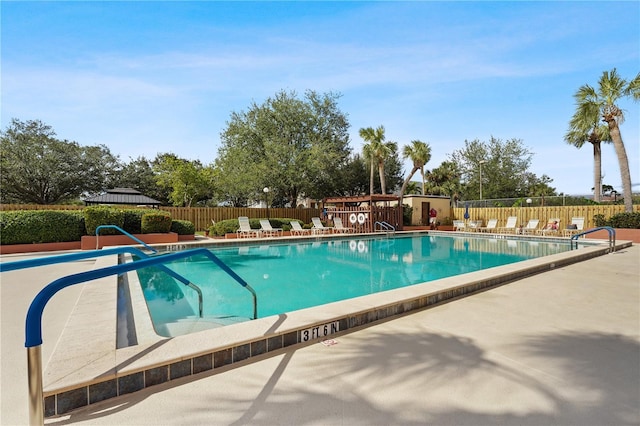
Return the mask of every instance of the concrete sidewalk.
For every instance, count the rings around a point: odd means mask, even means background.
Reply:
[[[252,361],[246,365],[171,382],[84,408],[62,417],[46,419],[46,424],[136,425],[181,424],[341,425],[404,424],[484,425],[491,424],[544,425],[640,425],[640,248],[633,246],[611,254],[537,275],[470,297],[333,338],[332,346],[316,343],[306,347],[281,351],[278,355]],[[9,291],[2,286],[2,425],[27,424],[26,351],[16,336],[23,332],[25,307],[32,299],[32,290]],[[54,318],[64,318],[66,306],[56,306]],[[54,268],[39,268],[38,274],[55,275]],[[86,263],[77,263],[73,268],[86,268]]]

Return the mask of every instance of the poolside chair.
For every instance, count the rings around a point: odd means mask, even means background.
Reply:
[[[497,228],[495,232],[502,233],[514,233],[516,229],[517,221],[517,217],[515,216],[509,216],[504,227]]]
[[[319,234],[323,234],[330,233],[333,231],[333,227],[328,227],[323,225],[319,217],[312,217],[312,224],[313,222],[312,232],[314,235]]]
[[[519,229],[520,234],[534,234],[536,231],[539,224],[539,219],[530,219],[527,224],[523,227]]]
[[[544,228],[537,231],[537,234],[545,236],[550,235],[556,235],[559,233],[560,223],[560,218],[550,218]]]
[[[273,228],[268,219],[260,219],[261,230],[260,230],[263,235],[266,236],[270,236],[275,237],[284,235],[283,234],[283,229],[279,228]]]
[[[466,227],[465,222],[461,220],[453,220],[453,223],[454,231],[464,231]]]
[[[295,235],[299,236],[308,235],[312,233],[311,229],[304,229],[300,224],[300,222],[294,220],[290,222],[291,226],[291,235]]]
[[[333,222],[334,220],[334,227],[333,231],[336,233],[353,233],[355,232],[355,228],[350,227],[346,227],[344,226],[341,218],[339,217],[334,217]]]
[[[477,230],[480,232],[489,232],[487,233],[493,232],[497,229],[496,228],[498,220],[496,219],[490,219],[487,223],[487,227],[479,227]]]
[[[563,236],[566,237],[570,237],[574,235],[583,231],[584,225],[584,217],[572,217],[571,223],[569,227],[567,229],[563,230]]]
[[[468,227],[466,228],[468,231],[475,232],[479,230],[482,226],[482,220],[477,220],[475,221],[469,221]]]
[[[239,228],[236,232],[238,238],[259,237],[261,236],[261,230],[252,229],[250,225],[249,218],[247,217],[238,217]]]

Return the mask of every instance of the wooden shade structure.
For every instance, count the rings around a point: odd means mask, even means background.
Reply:
[[[399,204],[399,197],[394,195],[386,194],[373,194],[368,195],[345,197],[336,197],[326,198],[323,200],[326,210],[326,214],[331,217],[326,219],[331,219],[336,216],[340,217],[345,225],[348,224],[352,227],[356,228],[359,232],[372,232],[385,228],[379,224],[385,223],[391,225],[397,230],[402,230],[402,208]]]

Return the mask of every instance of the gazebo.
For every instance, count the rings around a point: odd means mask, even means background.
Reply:
[[[159,201],[144,195],[140,192],[131,188],[115,188],[108,190],[104,194],[84,199],[85,205],[105,205],[103,204],[112,205],[125,205],[150,206],[157,209],[162,203]]]
[[[323,200],[326,210],[326,214],[332,217],[339,216],[345,224],[349,224],[361,232],[371,232],[385,228],[381,224],[384,222],[391,225],[397,230],[402,230],[403,217],[402,216],[402,208],[399,204],[399,197],[394,195],[386,194],[373,194],[368,195],[345,197],[335,197],[327,198]]]

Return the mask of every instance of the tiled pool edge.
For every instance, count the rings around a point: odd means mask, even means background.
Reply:
[[[609,251],[607,245],[602,245],[546,257],[498,268],[488,274],[482,271],[465,275],[472,279],[463,284],[451,285],[461,280],[449,279],[440,280],[439,290],[403,298],[401,289],[392,291],[402,297],[387,303],[374,303],[345,314],[325,317],[320,321],[315,320],[270,334],[264,333],[252,339],[240,341],[231,345],[214,347],[207,351],[198,350],[159,362],[144,357],[165,344],[171,348],[171,340],[180,341],[180,338],[166,339],[138,348],[125,348],[117,358],[113,373],[107,372],[75,385],[67,385],[63,388],[45,390],[45,417],[64,414],[81,407],[173,380],[229,366],[251,358],[294,346],[301,346],[321,340],[325,335],[304,340],[301,335],[303,331],[330,324],[337,324],[337,332],[342,333],[402,314],[431,307],[517,280],[529,276],[605,254]],[[618,249],[632,245],[622,241],[617,244]],[[388,299],[377,297],[378,301]],[[126,359],[133,362],[119,362]],[[169,348],[165,348],[170,353],[174,352]]]

